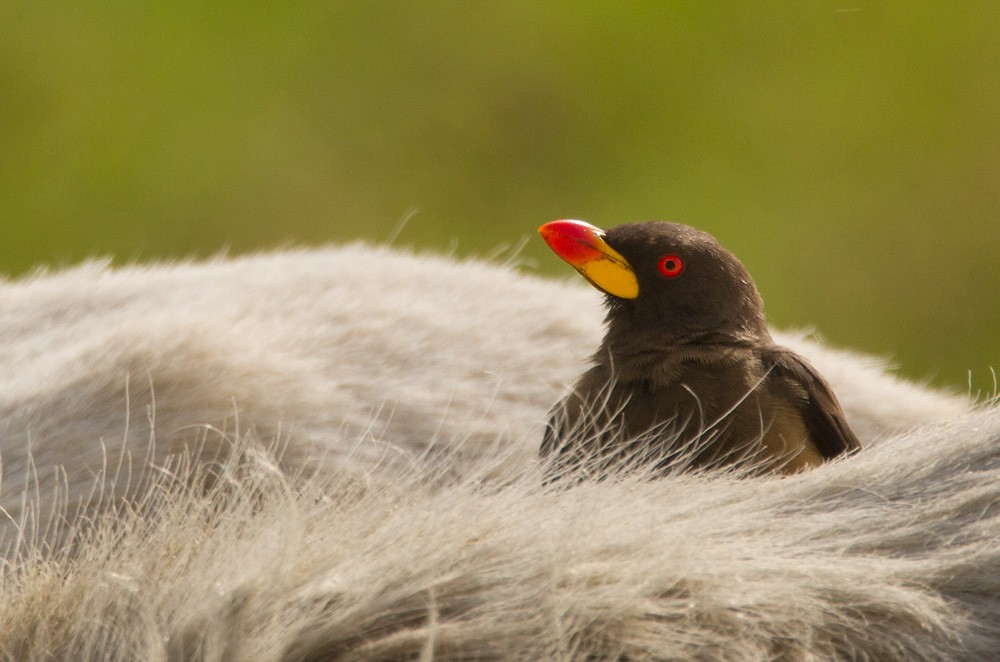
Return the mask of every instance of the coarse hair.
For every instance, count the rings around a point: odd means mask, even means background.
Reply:
[[[982,659],[1000,649],[1000,415],[987,407],[897,379],[876,360],[829,348],[804,334],[776,334],[776,340],[807,357],[832,384],[865,450],[793,477],[738,477],[724,472],[678,473],[656,480],[629,473],[547,486],[537,454],[549,411],[582,369],[601,336],[600,295],[583,285],[537,278],[508,265],[353,244],[339,247],[115,269],[98,262],[0,284],[0,504],[1,508],[0,655],[8,659],[279,660],[372,659],[927,659]]]

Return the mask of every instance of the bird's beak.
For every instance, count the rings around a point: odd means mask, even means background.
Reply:
[[[639,285],[634,271],[625,258],[604,241],[604,231],[583,221],[575,220],[557,220],[542,225],[538,230],[543,239],[558,256],[578,270],[589,282],[599,289],[611,295],[626,299],[635,299],[639,293]]]

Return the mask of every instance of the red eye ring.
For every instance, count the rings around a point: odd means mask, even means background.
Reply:
[[[658,263],[658,269],[663,276],[670,278],[680,275],[684,269],[684,264],[682,259],[677,254],[668,254],[661,258]]]

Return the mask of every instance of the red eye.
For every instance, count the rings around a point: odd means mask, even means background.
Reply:
[[[658,264],[658,269],[663,276],[670,278],[676,277],[682,273],[684,266],[682,259],[677,254],[669,254],[661,258]]]

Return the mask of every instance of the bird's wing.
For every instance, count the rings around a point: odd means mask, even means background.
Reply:
[[[786,379],[804,390],[806,398],[801,410],[802,418],[818,449],[825,457],[830,458],[846,453],[851,453],[861,449],[861,444],[848,424],[842,409],[831,387],[810,364],[790,350],[780,347],[776,347],[764,355],[764,363],[771,368],[773,376]]]

